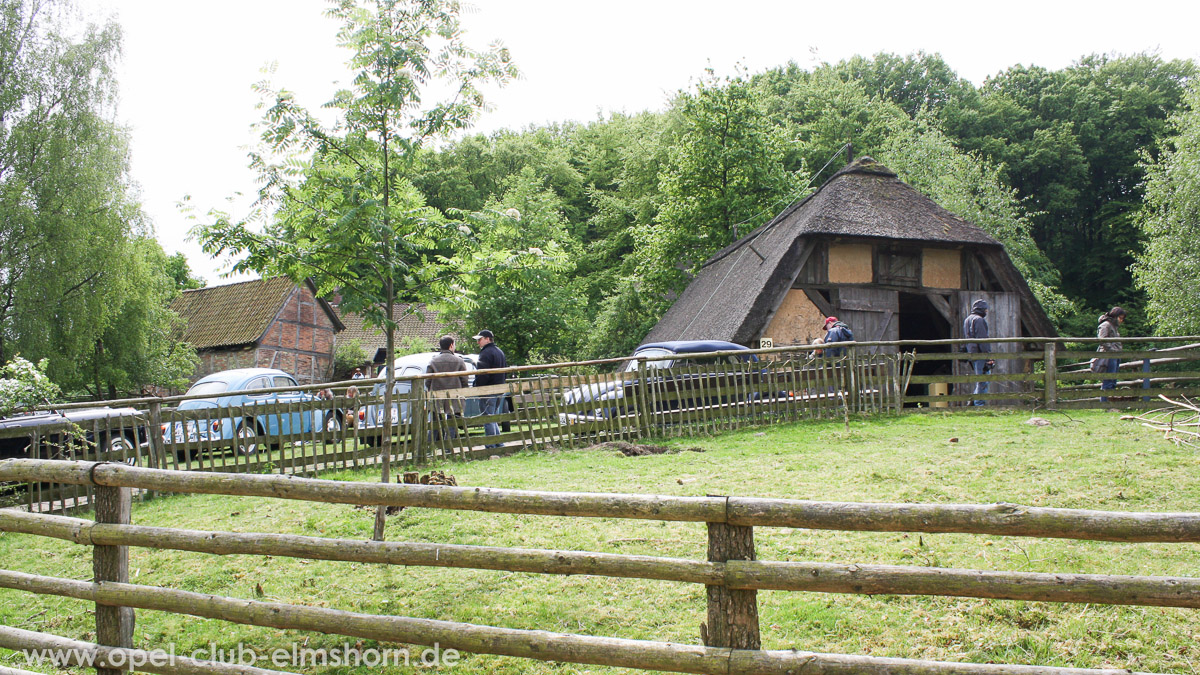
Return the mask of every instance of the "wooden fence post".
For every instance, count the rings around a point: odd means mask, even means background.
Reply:
[[[723,586],[707,586],[707,624],[701,627],[703,641],[706,646],[738,649],[757,650],[761,648],[756,590],[733,590]],[[713,562],[725,562],[729,560],[755,560],[755,551],[752,527],[709,522],[707,526],[708,536],[708,561]]]
[[[637,382],[635,390],[637,394],[638,428],[639,439],[648,437],[651,433],[651,418],[652,412],[649,402],[646,363],[644,359],[638,361],[637,372]]]
[[[106,646],[129,648],[133,647],[134,610],[130,607],[117,607],[97,604],[95,609],[97,643]],[[96,486],[95,491],[95,519],[97,523],[131,524],[131,488]],[[129,582],[128,546],[95,545],[93,549],[94,578],[97,583],[108,581],[123,583]],[[98,675],[119,675],[123,670],[96,668]]]
[[[1058,402],[1057,391],[1057,382],[1056,343],[1052,341],[1045,343],[1044,352],[1044,366],[1045,370],[1044,391],[1044,402],[1046,407],[1050,409],[1056,408]]]

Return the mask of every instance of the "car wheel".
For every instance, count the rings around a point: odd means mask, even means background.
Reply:
[[[326,432],[332,434],[337,434],[341,432],[343,427],[343,419],[344,415],[339,411],[335,410],[327,412],[325,416],[324,427]]]
[[[105,445],[106,457],[111,461],[122,461],[126,464],[131,465],[136,465],[137,461],[136,454],[136,449],[132,440],[124,435],[117,435],[110,438]]]
[[[256,454],[262,445],[257,426],[253,421],[246,420],[239,423],[235,433],[236,437],[236,448],[239,453],[243,455],[248,456]]]

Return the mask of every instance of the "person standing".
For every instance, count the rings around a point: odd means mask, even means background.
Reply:
[[[352,375],[352,379],[356,380],[366,378],[361,368],[355,368]]]
[[[973,340],[986,340],[989,336],[989,332],[987,320],[988,304],[985,300],[979,299],[972,304],[972,311],[964,321],[963,334],[965,338]],[[995,364],[994,360],[987,358],[970,360],[972,367],[976,376],[982,376],[990,373]],[[991,354],[991,344],[984,342],[970,342],[966,345],[968,354]],[[976,382],[973,393],[977,395],[987,394],[989,390],[989,382],[982,380]],[[978,399],[973,401],[973,405],[978,406],[985,405],[986,401]]]
[[[1119,326],[1125,321],[1126,311],[1119,306],[1115,306],[1107,312],[1099,317],[1097,337],[1101,339],[1120,338]],[[1097,372],[1110,373],[1118,373],[1120,361],[1118,357],[1101,359],[1101,369]],[[1098,351],[1107,353],[1120,352],[1123,348],[1122,343],[1118,341],[1103,342],[1098,346]],[[1114,390],[1116,383],[1116,379],[1107,379],[1102,381],[1101,390]],[[1100,400],[1104,402],[1109,401],[1107,397],[1102,396]]]
[[[433,357],[427,369],[428,373],[441,373],[462,372],[460,376],[452,377],[432,378],[426,381],[427,389],[432,392],[464,388],[469,387],[468,368],[464,360],[455,353],[455,339],[450,336],[442,336],[439,341],[439,353]],[[458,399],[447,399],[437,404],[438,413],[450,423],[449,438],[457,438],[457,419],[462,416],[462,401]],[[440,434],[435,430],[433,440],[440,440]]]
[[[484,329],[473,337],[481,347],[477,363],[479,370],[506,368],[507,364],[506,357],[503,351],[495,345],[494,334],[489,330]],[[482,415],[488,416],[506,412],[505,397],[503,393],[486,395],[482,402]],[[484,373],[475,375],[474,387],[480,387],[504,384],[506,380],[506,373]],[[488,422],[484,424],[485,435],[489,436],[498,435],[500,431],[498,423]],[[485,447],[499,447],[500,444],[490,444]]]
[[[854,341],[853,334],[848,325],[841,321],[835,316],[828,316],[825,321],[823,327],[826,332],[823,341],[824,344],[847,342]],[[835,358],[845,356],[848,350],[848,347],[835,347],[822,350],[825,357]]]

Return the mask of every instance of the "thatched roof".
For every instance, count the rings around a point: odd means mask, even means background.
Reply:
[[[1001,244],[987,232],[957,216],[897,178],[895,172],[864,155],[834,175],[818,191],[711,257],[663,318],[645,338],[644,342],[686,339],[719,339],[746,344],[756,339],[768,314],[779,304],[815,238],[841,236],[994,249],[1005,266],[1013,267]],[[1004,275],[1012,290],[1023,292],[1033,313],[1048,326],[1050,322],[1014,268]]]
[[[255,343],[262,337],[298,285],[286,277],[276,277],[183,291],[171,304],[172,309],[186,321],[181,338],[195,349],[209,349],[238,346]],[[317,297],[317,303],[328,315],[336,331],[343,326],[330,306]],[[315,297],[315,288],[309,281],[306,285]]]

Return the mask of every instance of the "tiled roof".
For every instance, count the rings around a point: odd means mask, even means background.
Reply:
[[[172,308],[187,322],[181,339],[196,349],[236,346],[256,342],[262,335],[297,285],[285,276],[184,291],[172,304]]]
[[[397,341],[405,337],[413,337],[426,340],[431,348],[442,335],[456,333],[451,327],[440,322],[436,313],[419,303],[413,304],[396,303],[393,307],[393,315],[399,318],[396,333]],[[340,307],[336,310],[346,329],[337,335],[339,344],[357,339],[365,351],[369,356],[386,347],[386,337],[380,329],[365,325],[361,315],[342,311]]]

